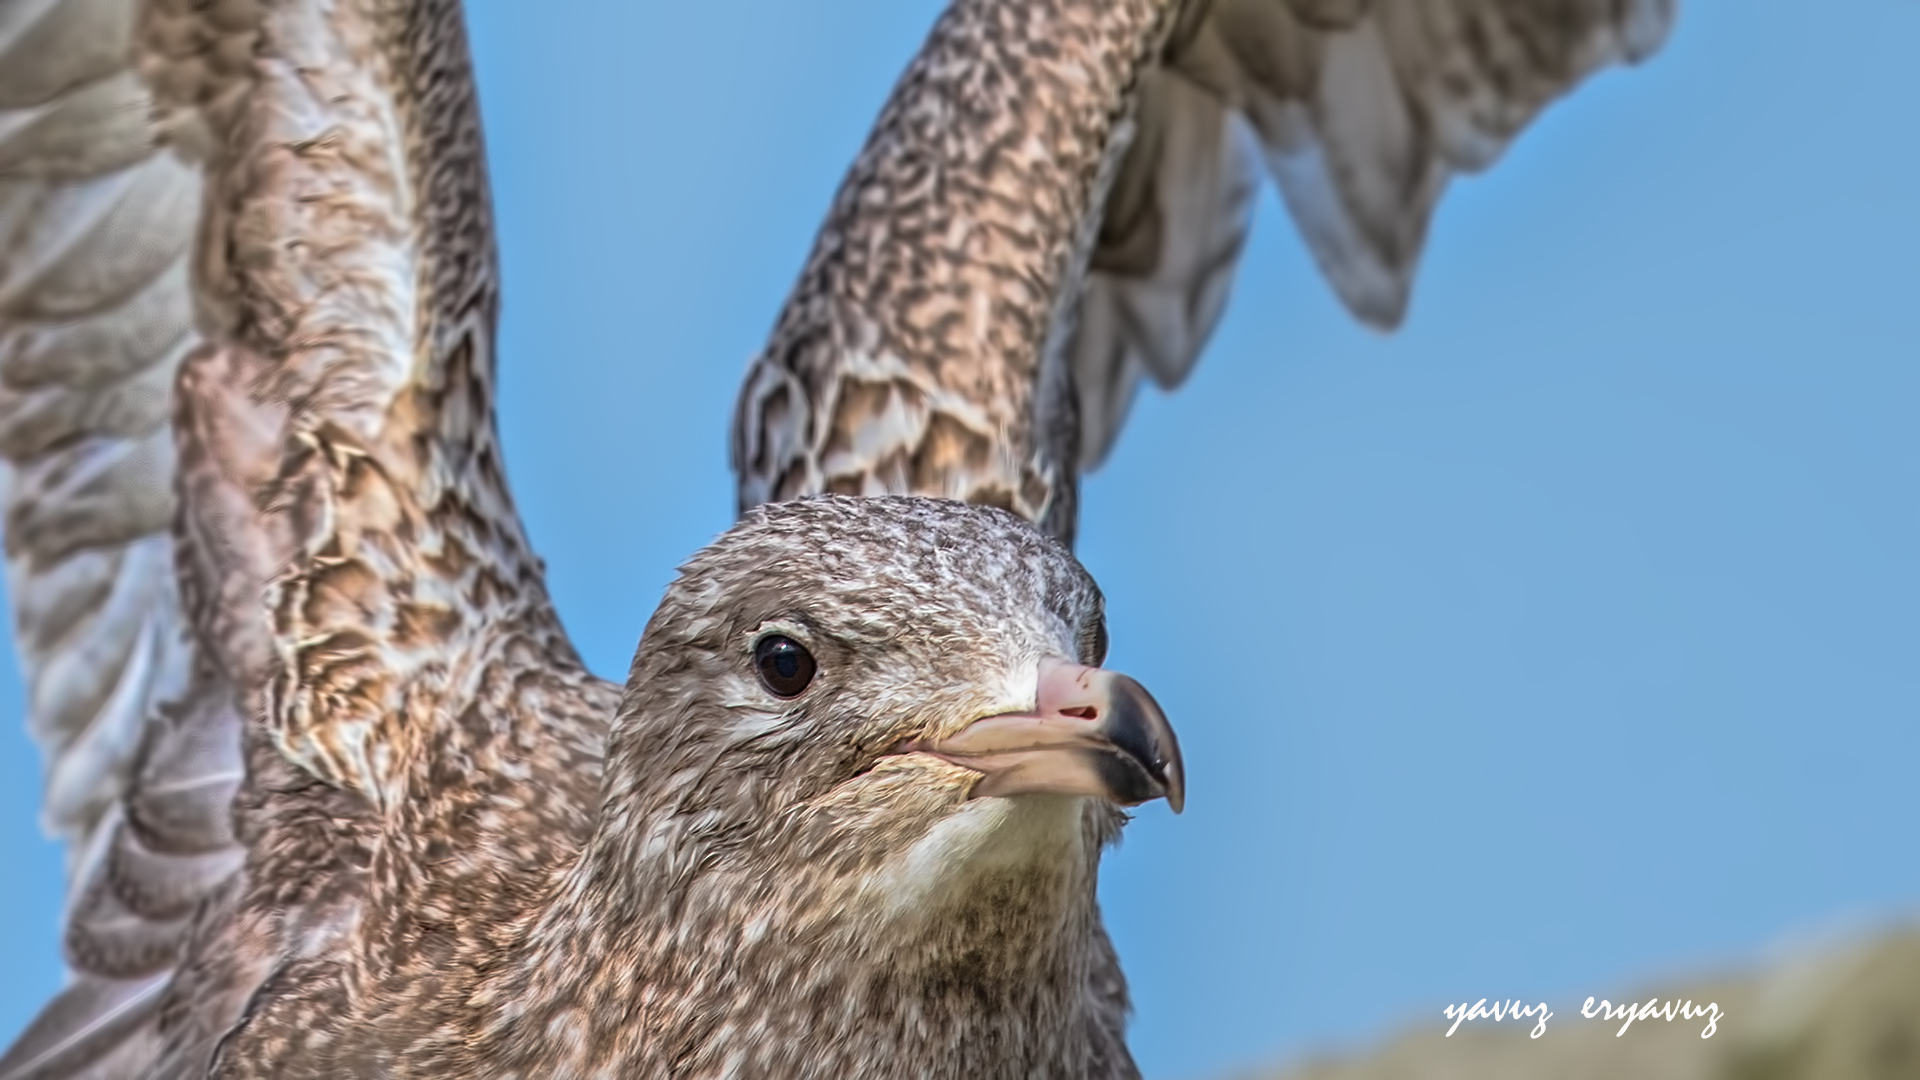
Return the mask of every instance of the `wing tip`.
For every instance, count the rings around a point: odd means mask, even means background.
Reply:
[[[1637,65],[1649,59],[1663,48],[1670,37],[1677,21],[1678,9],[1677,0],[1632,0],[1622,18],[1618,36],[1622,60],[1628,65]]]
[[[82,977],[65,987],[39,1013],[0,1058],[0,1080],[46,1080],[76,1074],[114,1051],[150,1018],[170,977],[164,972],[141,979],[124,981]]]

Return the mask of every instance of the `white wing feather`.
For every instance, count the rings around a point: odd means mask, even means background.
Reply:
[[[231,709],[181,702],[195,658],[180,606],[170,529],[175,501],[171,395],[178,364],[197,343],[187,265],[200,208],[201,174],[158,142],[151,96],[132,67],[138,5],[130,0],[0,0],[0,453],[8,581],[18,653],[28,686],[28,725],[46,758],[44,826],[69,845],[66,955],[73,979],[0,1062],[0,1077],[128,1075],[151,1053],[151,1017],[195,908],[239,865],[227,813],[238,776],[238,732]]]
[[[1250,219],[1251,179],[1264,164],[1330,284],[1353,314],[1373,326],[1390,329],[1403,319],[1432,211],[1453,175],[1488,168],[1539,111],[1603,65],[1638,62],[1660,47],[1672,25],[1675,0],[1217,0],[1170,45],[1163,67],[1142,85],[1140,130],[1110,200],[1074,337],[1067,346],[1082,400],[1082,468],[1094,467],[1110,448],[1142,375],[1169,389],[1186,378],[1219,317]],[[1235,118],[1248,126],[1251,144],[1234,137]]]

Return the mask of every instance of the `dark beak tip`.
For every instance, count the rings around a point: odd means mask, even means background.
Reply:
[[[1130,677],[1120,676],[1116,679],[1121,688],[1116,728],[1113,732],[1116,744],[1136,758],[1146,771],[1175,814],[1183,812],[1185,792],[1184,764],[1177,737],[1162,708],[1145,687]]]

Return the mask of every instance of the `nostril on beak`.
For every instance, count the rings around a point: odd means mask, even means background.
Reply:
[[[1090,705],[1064,708],[1059,711],[1063,715],[1085,720],[1092,721],[1099,719],[1099,713],[1096,707]]]

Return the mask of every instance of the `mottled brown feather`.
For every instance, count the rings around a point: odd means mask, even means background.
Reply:
[[[938,492],[1011,507],[1070,537],[1076,477],[1108,453],[1142,378],[1170,388],[1184,380],[1224,310],[1262,172],[1272,176],[1332,286],[1358,318],[1384,328],[1400,323],[1433,209],[1453,174],[1485,168],[1538,111],[1602,65],[1642,60],[1661,44],[1674,17],[1670,0],[1167,0],[1141,9],[1094,3],[953,4],[894,91],[822,228],[812,257],[742,390],[735,420],[734,460],[741,506],[816,490]],[[893,464],[918,454],[933,412],[992,418],[1004,461],[986,478],[960,458],[945,470],[903,474]],[[951,397],[922,410],[876,409],[874,396],[850,389],[877,379],[941,386]],[[1007,147],[1032,148],[1033,161],[1004,153]]]
[[[66,2],[73,81],[111,77],[141,94],[135,151],[95,154],[105,179],[71,175],[98,134],[75,130],[76,105],[0,148],[42,164],[6,192],[22,216],[3,219],[10,398],[0,402],[0,442],[30,479],[15,483],[8,530],[23,648],[78,618],[117,636],[85,653],[86,670],[39,679],[81,704],[39,692],[34,714],[61,740],[131,671],[146,681],[107,700],[123,719],[100,777],[69,785],[90,800],[69,816],[98,837],[77,869],[68,953],[80,976],[0,1064],[3,1075],[203,1075],[218,1048],[236,1064],[275,1058],[322,1034],[349,979],[417,978],[432,960],[408,946],[437,911],[455,926],[506,879],[551,860],[555,844],[590,819],[612,689],[584,672],[556,622],[508,495],[492,420],[493,334],[498,301],[483,159],[460,13],[455,3]],[[39,19],[14,45],[43,47],[51,31],[31,0],[7,0],[0,17],[23,10]],[[95,323],[44,325],[88,311],[81,284],[104,293]],[[379,918],[384,949],[368,951],[351,929]],[[8,67],[13,81],[68,88],[42,72]],[[163,673],[129,658],[133,647],[165,651]],[[257,711],[266,721],[242,748],[241,714]],[[57,424],[90,432],[77,459]],[[138,569],[145,593],[110,584]],[[55,769],[80,758],[53,742]],[[20,579],[51,583],[23,601]],[[183,271],[195,233],[192,295]]]
[[[751,369],[736,412],[734,452],[742,507],[813,492],[929,494],[1000,506],[1068,535],[1075,515],[1073,402],[1068,383],[1051,372],[1047,345],[1072,301],[1072,287],[1085,261],[1102,191],[1123,144],[1135,85],[1170,27],[1177,7],[1165,0],[1091,4],[1076,0],[1017,3],[959,0],[947,9],[896,87],[843,185],[768,345]]]
[[[270,5],[262,12],[245,92],[200,86],[204,121],[217,146],[200,255],[203,302],[222,347],[204,362],[230,365],[229,391],[183,402],[183,457],[212,490],[188,508],[253,505],[263,537],[241,550],[269,549],[263,619],[222,641],[241,674],[264,676],[260,727],[240,808],[248,854],[243,883],[224,918],[200,930],[187,957],[204,999],[178,994],[181,1033],[167,1048],[167,1066],[192,1074],[214,1061],[225,1075],[333,1075],[324,1048],[366,995],[430,993],[448,940],[483,934],[592,819],[611,688],[585,671],[560,628],[505,484],[492,408],[497,279],[477,113],[458,4],[372,1]],[[232,451],[199,436],[232,420],[275,432],[263,468],[231,468]],[[208,530],[245,527],[238,513]],[[228,1011],[208,1019],[205,999]],[[232,575],[206,578],[210,592]]]

